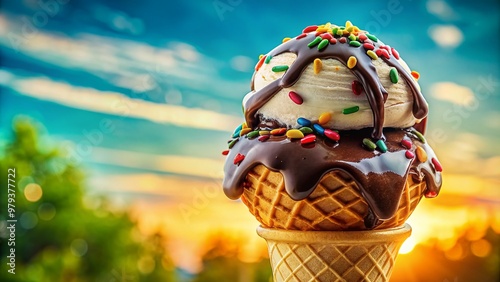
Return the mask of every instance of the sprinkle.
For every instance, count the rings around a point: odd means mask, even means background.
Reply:
[[[426,152],[422,147],[418,146],[417,145],[416,152],[417,157],[420,162],[424,162],[427,161],[428,157]]]
[[[412,133],[415,134],[422,143],[426,143],[425,137],[419,132],[417,130],[413,130]]]
[[[286,133],[287,138],[292,139],[300,139],[304,137],[304,135],[300,130],[296,129],[290,129],[292,130],[288,130]]]
[[[317,36],[315,39],[308,44],[308,47],[311,48],[313,47],[323,40],[320,36]]]
[[[264,135],[269,135],[270,133],[270,131],[268,130],[261,130],[260,132],[259,130],[259,135],[263,136]]]
[[[240,136],[240,132],[242,128],[243,124],[240,124],[234,131],[232,137],[233,138],[238,138],[236,137]]]
[[[242,128],[244,129],[245,128],[249,128],[246,122],[245,122],[243,123],[242,124]]]
[[[346,21],[345,26],[346,28],[353,27],[353,25],[350,21]]]
[[[322,113],[319,118],[318,123],[321,125],[323,125],[327,123],[331,120],[331,113],[327,112],[323,113]]]
[[[251,139],[256,137],[259,136],[259,131],[257,130],[255,131],[249,132],[247,135],[247,137]]]
[[[313,130],[309,127],[303,126],[305,127],[301,127],[299,130],[304,134],[309,134],[313,132]]]
[[[359,106],[355,106],[347,108],[346,108],[342,110],[342,113],[346,115],[349,114],[355,113],[355,112],[359,111]]]
[[[308,33],[313,31],[317,31],[315,30],[319,27],[315,25],[310,25],[312,26],[306,26],[308,27],[304,28],[302,32],[304,33]]]
[[[244,159],[245,157],[246,156],[239,153],[235,156],[235,157],[233,161],[234,164],[237,165],[239,165]]]
[[[436,171],[441,172],[442,172],[443,168],[442,170],[442,166],[436,158],[432,158],[432,160],[431,160],[436,170]]]
[[[285,65],[280,65],[272,67],[272,71],[275,72],[280,72],[288,70],[289,66]]]
[[[272,59],[272,55],[268,55],[265,60],[265,64],[269,64],[270,60]]]
[[[288,37],[284,37],[286,38],[283,38],[282,43],[284,43],[290,40],[292,38]]]
[[[331,44],[336,44],[337,42],[338,41],[334,38],[330,39],[330,41]]]
[[[384,153],[387,152],[387,147],[385,143],[382,139],[381,139],[377,141],[376,144],[377,146],[380,150],[381,151]]]
[[[266,55],[263,54],[260,54],[259,56],[259,60]]]
[[[376,50],[376,55],[380,56],[378,57],[382,57],[382,56],[386,58],[386,59],[390,59],[390,57],[387,51],[388,50],[383,49],[380,49]]]
[[[253,130],[250,128],[243,128],[240,132],[240,136],[242,136],[250,132],[251,131]]]
[[[327,47],[329,43],[329,40],[327,39],[323,39],[319,44],[317,48],[319,49],[317,50],[321,50]]]
[[[352,69],[353,68],[356,66],[357,62],[357,58],[353,56],[350,56],[347,62],[347,64],[348,68]]]
[[[357,41],[351,41],[350,40],[349,45],[355,47],[360,47],[361,45],[361,43]]]
[[[352,90],[355,95],[359,95],[362,94],[363,90],[363,86],[362,85],[359,81],[355,80],[353,82],[352,80],[351,86]]]
[[[270,135],[263,135],[259,137],[258,136],[258,141],[263,142],[264,142],[270,138]]]
[[[316,132],[321,135],[325,135],[324,134],[325,129],[320,125],[318,124],[314,124],[313,127]]]
[[[351,41],[355,41],[356,40],[356,36],[353,34],[352,34],[348,36],[348,39]]]
[[[228,155],[230,150],[224,150],[223,152],[222,150],[222,155],[226,155],[224,156]]]
[[[364,41],[368,39],[366,35],[364,34],[363,34],[359,35],[359,37],[360,41]]]
[[[406,158],[411,159],[413,159],[415,157],[413,153],[411,151],[407,150],[405,153]]]
[[[334,141],[339,141],[340,139],[340,135],[335,131],[329,129],[325,129],[324,132],[325,136],[330,139]]]
[[[319,34],[324,33],[328,31],[328,28],[326,27],[318,27],[316,30],[316,34]]]
[[[228,144],[228,148],[230,149],[238,142],[239,138],[235,139],[234,139]]]
[[[310,127],[312,123],[311,122],[311,121],[305,118],[301,117],[300,117],[297,119],[297,123],[302,126],[305,126]]]
[[[399,76],[397,71],[396,68],[392,67],[390,70],[390,74],[389,72],[391,82],[394,83],[398,83],[399,79]]]
[[[332,34],[335,35],[336,35],[339,29],[338,27],[334,27],[333,29],[332,27]]]
[[[433,191],[426,190],[424,193],[425,197],[428,198],[434,198],[438,195],[437,192]]]
[[[363,46],[366,50],[374,50],[375,47],[373,47],[375,46],[369,43],[364,43]]]
[[[300,140],[300,143],[303,145],[313,143],[316,141],[316,136],[314,134],[310,134],[306,136]]]
[[[305,33],[303,33],[299,35],[296,37],[296,40],[298,40],[307,36],[307,34]]]
[[[411,149],[412,148],[412,144],[410,140],[406,139],[402,139],[404,140],[401,140],[401,145],[407,149]]]
[[[286,128],[279,128],[271,130],[270,134],[273,135],[281,135],[285,134],[286,130]]]
[[[313,67],[314,73],[317,74],[322,70],[322,63],[321,59],[317,58],[315,60],[314,58]]]
[[[258,62],[255,67],[255,71],[258,71],[264,62],[264,61],[266,58],[266,56],[262,56]]]
[[[323,33],[325,34],[322,34],[319,36],[323,39],[325,39],[329,40],[333,39],[333,36],[329,33]]]
[[[393,48],[391,49],[392,51],[392,53],[394,57],[398,60],[400,59],[399,53]]]
[[[378,59],[378,57],[374,51],[370,50],[369,51],[368,49],[367,54],[371,59],[376,60]]]
[[[289,97],[295,104],[300,105],[303,103],[303,98],[297,93],[293,91],[290,91],[289,93]]]
[[[379,48],[384,49],[388,51],[389,51],[389,46],[385,45],[380,45]]]
[[[348,40],[344,37],[340,37],[342,38],[339,38],[339,42],[342,43],[346,43],[347,41]]]
[[[375,36],[371,34],[366,34],[367,37],[371,40],[375,42],[378,42],[378,38]]]
[[[418,81],[418,80],[420,77],[420,76],[419,72],[415,71],[411,71],[411,75],[412,75],[414,79]]]
[[[365,146],[370,150],[372,151],[376,149],[377,145],[368,138],[364,138],[362,141],[364,146]]]

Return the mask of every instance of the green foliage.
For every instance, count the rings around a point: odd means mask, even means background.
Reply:
[[[165,253],[164,238],[159,234],[145,238],[138,231],[136,225],[127,212],[114,210],[105,198],[84,199],[85,192],[84,185],[85,175],[79,167],[64,156],[63,152],[46,144],[48,140],[41,127],[27,118],[18,118],[13,125],[13,139],[6,147],[0,160],[0,172],[2,176],[2,188],[0,192],[0,222],[1,228],[0,281],[158,281],[174,281],[174,266]],[[15,208],[17,221],[15,246],[16,264],[15,275],[8,273],[7,256],[10,252],[6,242],[9,235],[5,228],[5,221],[8,217],[7,208],[7,171],[10,167],[16,169],[16,185]],[[43,194],[39,197],[31,198],[25,191],[28,184],[40,185]],[[91,208],[84,204],[89,200],[96,204]]]

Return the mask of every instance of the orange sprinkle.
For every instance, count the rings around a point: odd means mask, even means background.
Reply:
[[[327,112],[323,113],[322,113],[319,118],[318,123],[321,125],[323,125],[329,122],[331,118],[331,113]]]
[[[350,56],[347,62],[347,64],[348,68],[352,69],[353,68],[356,66],[357,62],[357,58],[353,56]]]
[[[242,128],[249,128],[246,122],[245,122],[243,123],[242,124]]]
[[[419,146],[417,146],[416,151],[416,153],[417,157],[420,162],[424,162],[428,160],[427,154],[423,148]]]
[[[416,71],[411,71],[411,75],[416,79],[414,80],[418,80],[420,78],[420,74]]]
[[[286,128],[279,128],[271,130],[270,134],[273,135],[281,135],[285,134],[286,130]]]
[[[264,62],[264,61],[266,57],[266,56],[263,55],[258,57],[260,58],[259,60],[255,67],[255,71],[258,71]]]
[[[286,38],[283,38],[282,43],[284,43],[290,40],[292,38],[288,37],[284,37]]]
[[[321,59],[317,58],[316,58],[313,63],[313,69],[315,74],[318,74],[322,69],[322,63]]]

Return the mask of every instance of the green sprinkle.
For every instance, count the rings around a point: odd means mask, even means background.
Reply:
[[[230,149],[238,142],[239,138],[235,139],[234,139],[229,143],[228,148]]]
[[[319,44],[317,48],[319,49],[317,50],[321,50],[323,49],[329,44],[329,40],[327,39],[323,39]]]
[[[377,145],[368,138],[364,138],[362,141],[365,146],[370,150],[372,151],[376,149]]]
[[[332,27],[332,34],[334,34],[334,35],[338,33],[336,32],[340,29],[338,27],[334,27],[333,29]]]
[[[398,83],[399,77],[398,73],[396,69],[396,67],[395,69],[394,67],[390,69],[390,74],[389,72],[391,82],[394,83]]]
[[[412,133],[415,134],[422,143],[426,143],[426,139],[425,138],[421,133],[416,130],[413,130]]]
[[[368,34],[367,32],[366,36],[370,39],[375,42],[378,42],[378,38],[375,36],[371,34]]]
[[[350,34],[348,38],[350,39],[348,40],[355,41],[356,40],[356,36],[352,34],[351,35]]]
[[[381,139],[377,141],[376,144],[379,149],[384,153],[387,152],[387,147],[383,140],[381,140]]]
[[[309,134],[313,132],[313,130],[309,127],[302,127],[299,129],[305,136],[305,134]]]
[[[341,36],[343,35],[343,30],[342,29],[338,29],[336,33],[336,35]]]
[[[268,55],[265,60],[264,62],[265,64],[269,64],[270,60],[271,62],[272,56],[273,55]]]
[[[289,66],[285,65],[280,65],[272,67],[272,71],[275,72],[280,72],[288,70]]]
[[[251,139],[256,137],[259,136],[259,131],[257,130],[258,131],[253,131],[248,133],[247,136],[247,137]]]
[[[311,48],[318,44],[318,43],[322,41],[322,38],[319,36],[318,35],[315,39],[308,44],[308,47]]]
[[[345,114],[351,114],[356,112],[359,111],[359,106],[354,106],[352,107],[346,108],[342,110],[342,113]]]
[[[357,41],[350,41],[349,44],[350,46],[359,47],[361,46],[361,43]]]

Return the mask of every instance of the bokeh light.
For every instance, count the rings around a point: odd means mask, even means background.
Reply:
[[[42,196],[43,192],[41,186],[35,183],[30,183],[29,185],[28,183],[24,189],[24,195],[28,201],[33,202],[37,202]]]

